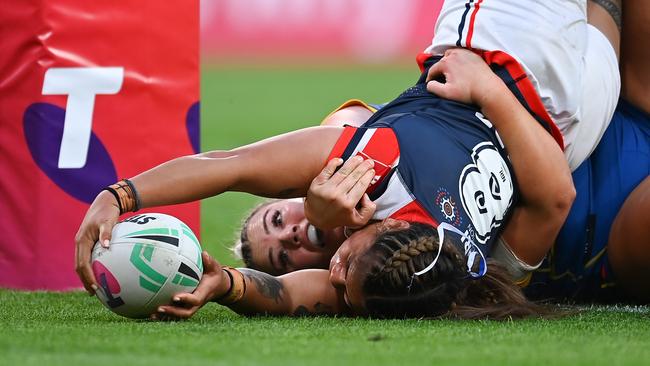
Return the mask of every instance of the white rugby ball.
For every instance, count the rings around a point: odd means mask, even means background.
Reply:
[[[173,294],[181,292],[192,292],[197,286],[202,276],[203,269],[201,255],[202,250],[198,240],[190,228],[180,220],[172,216],[158,213],[146,213],[130,217],[117,224],[113,229],[109,248],[105,248],[96,242],[92,252],[92,267],[99,289],[96,294],[100,301],[110,310],[122,316],[130,318],[146,318],[156,311],[158,306],[171,303]]]

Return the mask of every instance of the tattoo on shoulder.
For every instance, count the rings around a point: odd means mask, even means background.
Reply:
[[[263,272],[245,268],[240,268],[239,271],[246,277],[250,279],[254,283],[260,294],[267,298],[272,299],[277,303],[282,300],[283,288],[282,282],[273,276]]]
[[[313,310],[311,312],[305,305],[300,305],[294,310],[293,315],[299,317],[306,316],[325,315],[332,314],[333,310],[332,306],[318,302],[313,306]]]
[[[594,3],[598,4],[608,12],[613,19],[617,26],[620,32],[622,25],[621,0],[590,0]]]

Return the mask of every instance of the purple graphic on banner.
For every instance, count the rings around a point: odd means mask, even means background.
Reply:
[[[189,109],[186,116],[186,127],[189,139],[193,149],[194,153],[200,153],[200,102],[195,102]]]
[[[87,159],[85,166],[78,169],[58,169],[58,162],[64,126],[65,110],[57,106],[47,103],[34,103],[27,108],[23,117],[23,128],[26,141],[33,159],[42,171],[58,186],[67,193],[77,199],[90,204],[95,197],[104,187],[117,181],[117,176],[113,162],[107,150],[95,134],[91,133]]]

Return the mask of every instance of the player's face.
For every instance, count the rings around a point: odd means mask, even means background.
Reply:
[[[253,262],[260,270],[273,274],[282,274],[303,268],[327,268],[330,259],[344,239],[343,230],[338,229],[323,231],[309,224],[304,215],[304,208],[302,200],[281,200],[265,205],[250,218],[248,228],[248,238],[250,242]]]
[[[372,245],[377,237],[380,223],[369,225],[362,229],[355,232],[346,240],[342,244],[330,261],[330,281],[334,287],[344,291],[344,298],[347,305],[357,314],[361,314],[365,313],[365,302],[362,289],[362,285],[365,278],[364,266],[361,259],[363,255]]]
[[[363,290],[363,285],[369,269],[370,262],[374,259],[364,255],[375,242],[378,236],[382,233],[388,231],[408,228],[408,223],[400,220],[387,219],[382,222],[371,224],[355,232],[346,240],[341,245],[330,261],[330,280],[333,286],[341,290],[345,291],[344,296],[347,305],[357,314],[361,315],[365,314],[365,296]]]

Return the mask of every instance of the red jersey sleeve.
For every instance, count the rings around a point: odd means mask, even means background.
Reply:
[[[346,160],[354,156],[359,155],[367,159],[372,159],[374,163],[375,176],[367,192],[372,193],[377,186],[379,186],[398,164],[400,155],[398,141],[392,129],[386,127],[378,128],[359,128],[347,126],[336,143],[327,160],[329,161],[334,158],[338,157]]]

